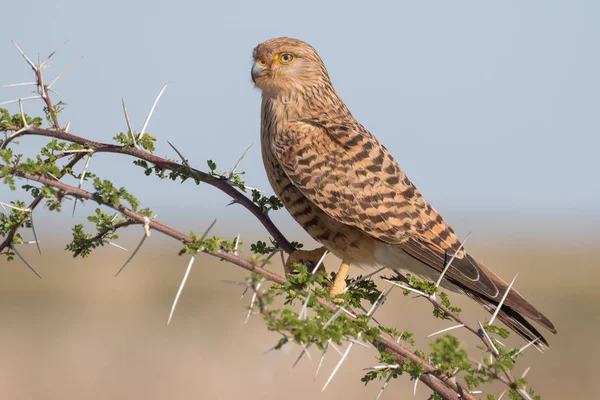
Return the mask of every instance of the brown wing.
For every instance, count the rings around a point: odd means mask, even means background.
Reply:
[[[275,136],[271,144],[273,154],[293,185],[301,191],[306,198],[335,220],[354,227],[387,244],[396,246],[426,265],[441,272],[448,257],[456,252],[460,245],[457,236],[450,227],[422,196],[402,171],[387,150],[366,129],[355,123],[332,125],[327,126],[315,120],[304,120],[291,124],[286,131]],[[508,285],[486,267],[461,250],[447,273],[449,279],[489,310],[493,310]],[[540,335],[519,313],[540,323],[555,333],[555,329],[550,321],[529,304],[516,291],[512,290],[499,317],[523,336],[532,339]]]
[[[459,246],[459,241],[454,232],[424,198],[402,171],[385,147],[363,127],[355,123],[325,127],[316,120],[304,120],[290,125],[286,131],[277,135],[271,142],[273,154],[292,183],[312,202],[337,221],[357,228],[376,239],[389,244],[399,244],[411,237],[421,237],[437,249],[454,253]]]
[[[461,259],[455,258],[444,277],[462,289],[464,293],[482,305],[487,310],[492,313],[496,310],[497,305],[508,289],[508,284],[496,275],[486,266],[465,252],[465,256]],[[539,337],[541,342],[547,345],[546,339],[523,317],[527,317],[543,326],[555,334],[556,329],[550,320],[529,303],[516,290],[511,289],[498,315],[501,320],[520,335],[529,341]],[[426,243],[419,240],[409,240],[398,247],[415,259],[441,272],[451,256],[447,254],[434,249]]]

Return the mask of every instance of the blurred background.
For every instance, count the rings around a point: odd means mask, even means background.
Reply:
[[[551,349],[544,356],[531,348],[518,366],[518,374],[530,365],[529,380],[544,399],[595,398],[600,385],[592,376],[600,350],[595,340],[600,326],[598,289],[600,197],[598,149],[600,145],[600,54],[596,51],[599,34],[600,3],[588,1],[545,1],[486,3],[472,1],[433,4],[422,2],[194,2],[175,0],[167,3],[130,2],[22,1],[4,5],[0,36],[0,85],[32,81],[32,72],[12,46],[12,39],[33,59],[45,56],[66,40],[70,41],[53,59],[45,73],[50,80],[83,55],[83,59],[57,82],[55,99],[68,103],[61,122],[71,121],[71,133],[106,142],[126,128],[120,102],[124,96],[135,131],[140,129],[157,93],[168,84],[147,131],[158,137],[156,155],[178,158],[165,141],[177,146],[192,165],[203,169],[210,158],[223,170],[229,170],[248,146],[255,143],[241,167],[250,186],[269,190],[260,155],[259,132],[260,93],[250,83],[251,52],[255,45],[273,36],[293,36],[311,43],[323,57],[337,90],[357,118],[387,146],[416,185],[463,238],[470,231],[469,249],[507,281],[520,271],[515,287],[556,322],[560,334],[549,338]],[[34,213],[44,257],[31,246],[21,248],[25,256],[44,278],[41,282],[19,261],[0,260],[0,356],[0,396],[13,399],[200,398],[375,398],[380,384],[361,385],[362,368],[375,364],[375,351],[357,347],[324,395],[319,392],[337,357],[329,354],[320,376],[313,382],[317,361],[304,360],[294,370],[290,369],[300,350],[296,345],[262,355],[278,341],[257,316],[244,324],[249,297],[239,300],[242,288],[222,281],[243,281],[245,272],[204,255],[197,261],[170,327],[165,326],[169,310],[188,260],[177,256],[178,244],[155,233],[120,277],[112,278],[128,254],[105,247],[83,261],[63,252],[73,224],[82,223],[95,207],[81,204],[72,218],[68,202],[62,215],[39,209]],[[230,199],[206,185],[181,184],[149,178],[128,159],[103,154],[92,159],[90,171],[126,187],[159,215],[158,219],[184,232],[201,232],[217,217],[214,234],[230,238],[240,232],[245,256],[250,242],[268,238],[263,228],[240,206],[225,207]],[[381,322],[415,332],[418,348],[426,348],[426,335],[447,325],[430,317],[430,305],[395,293],[379,315]],[[272,215],[289,239],[315,246],[283,210]],[[403,378],[389,385],[383,398],[412,395],[412,383]],[[0,102],[30,95],[30,88],[0,88]],[[18,149],[31,156],[48,140],[25,137]],[[129,230],[117,243],[132,249],[138,243],[141,229]],[[484,318],[486,314],[465,300],[456,299],[473,318]],[[0,202],[28,198],[0,186]],[[26,113],[40,115],[42,103],[25,102]],[[459,334],[471,351],[478,351],[467,334]],[[420,384],[416,399],[426,399],[430,392]],[[503,388],[495,386],[489,392],[498,395]]]

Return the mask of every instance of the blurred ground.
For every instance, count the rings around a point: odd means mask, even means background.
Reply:
[[[167,240],[154,234],[143,250],[117,279],[113,275],[128,255],[110,247],[98,250],[90,259],[76,260],[61,250],[65,244],[43,244],[44,257],[40,258],[32,245],[22,251],[45,279],[39,281],[18,259],[11,263],[0,261],[0,337],[0,397],[6,399],[163,399],[208,398],[294,399],[321,398],[371,399],[376,397],[380,382],[364,387],[360,380],[363,368],[376,363],[373,349],[355,348],[326,392],[321,395],[320,390],[339,357],[330,352],[319,377],[313,381],[318,355],[313,351],[313,361],[304,359],[296,369],[290,369],[300,350],[297,346],[288,345],[280,352],[262,353],[275,344],[278,337],[268,332],[257,315],[244,325],[249,296],[240,301],[241,287],[223,283],[224,279],[243,281],[245,271],[202,255],[194,267],[171,326],[165,326],[169,310],[187,262]],[[600,307],[597,285],[600,251],[590,246],[571,244],[552,246],[521,241],[517,244],[504,243],[493,248],[469,248],[508,281],[519,270],[516,288],[545,312],[556,324],[560,334],[548,338],[552,347],[544,356],[530,348],[516,369],[518,374],[531,365],[530,382],[544,399],[597,398],[600,386],[594,375],[600,351],[597,341]],[[406,298],[396,290],[378,315],[380,322],[415,332],[418,347],[425,348],[427,334],[450,325],[430,318],[430,307],[425,301]],[[390,383],[382,398],[412,398],[412,382],[403,378]],[[465,301],[458,301],[472,317],[484,318],[485,314]],[[426,399],[431,393],[420,383],[415,399]],[[469,336],[460,332],[471,352],[478,352]],[[503,389],[495,386],[491,392],[497,396]],[[329,259],[329,269],[334,268],[335,260]],[[521,345],[516,337],[511,343]]]

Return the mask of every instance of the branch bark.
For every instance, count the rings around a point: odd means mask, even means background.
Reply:
[[[477,399],[452,378],[439,373],[435,367],[419,357],[383,332],[380,338],[372,342],[377,348],[377,344],[383,344],[389,352],[397,357],[399,363],[407,359],[422,365],[426,372],[418,379],[440,395],[445,400],[458,400],[462,399],[475,400]],[[115,205],[101,202],[93,193],[44,176],[32,174],[17,169],[13,172],[15,176],[31,180],[60,189],[66,194],[72,194],[88,200],[94,201],[102,205],[113,209],[141,224],[145,224],[145,217],[122,205]],[[274,272],[253,264],[253,263],[229,251],[218,251],[214,252],[204,248],[202,252],[226,261],[252,272],[260,273],[268,280],[282,285],[286,282],[286,278]],[[158,221],[150,220],[149,227],[183,243],[190,243],[194,240],[189,236],[182,233]],[[334,304],[320,297],[318,302],[332,311],[336,311],[338,307]]]

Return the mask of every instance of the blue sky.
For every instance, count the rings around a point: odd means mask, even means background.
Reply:
[[[461,232],[476,229],[568,230],[573,235],[593,232],[600,220],[600,189],[598,152],[600,147],[600,23],[600,3],[591,1],[420,2],[246,1],[233,2],[55,1],[18,1],[3,6],[5,18],[0,26],[0,85],[31,80],[31,72],[11,44],[14,39],[31,57],[44,56],[68,38],[69,43],[54,59],[46,73],[50,78],[81,56],[85,58],[58,82],[59,99],[69,103],[62,122],[72,121],[71,132],[105,142],[126,128],[120,104],[124,96],[135,129],[139,130],[155,97],[165,83],[169,85],[147,130],[159,138],[156,154],[177,158],[165,141],[173,142],[195,166],[205,169],[205,160],[214,159],[222,169],[230,168],[249,144],[255,145],[242,164],[250,186],[269,189],[260,157],[259,130],[260,94],[250,82],[251,52],[255,45],[271,37],[293,36],[311,43],[323,57],[336,88],[355,116],[389,148],[406,172],[442,215]],[[181,185],[144,177],[141,170],[131,166],[131,160],[108,155],[93,158],[90,170],[129,188],[164,218],[176,221],[187,231],[184,216],[192,214],[203,221],[220,214],[229,223],[253,224],[244,210],[223,208],[228,199],[207,186]],[[0,102],[29,94],[27,88],[0,89]],[[43,141],[25,138],[21,148],[31,155]],[[29,101],[25,111],[35,113],[42,105]],[[5,187],[0,189],[2,199],[15,198]],[[78,212],[92,211],[91,204]],[[276,218],[289,223],[286,215]]]

